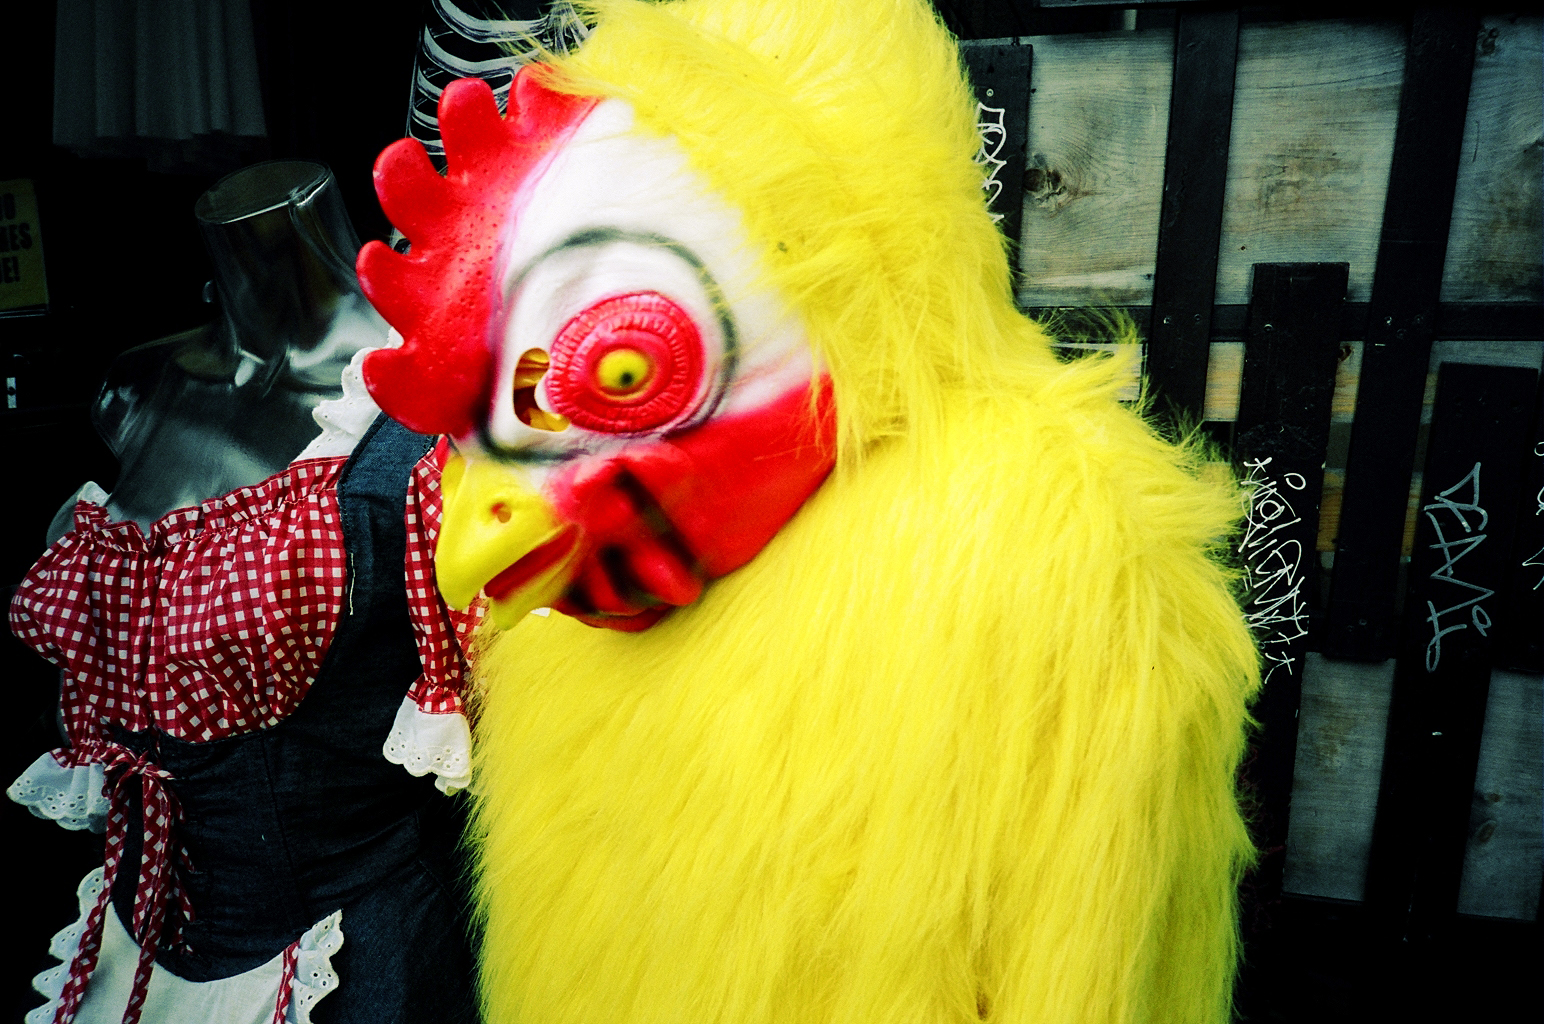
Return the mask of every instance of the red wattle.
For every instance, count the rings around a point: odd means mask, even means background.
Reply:
[[[580,461],[546,488],[559,516],[583,532],[579,575],[557,609],[595,626],[626,630],[647,629],[670,608],[697,600],[703,582],[725,575],[752,559],[822,483],[834,463],[834,412],[829,384],[822,379],[813,409],[809,386],[796,388],[754,410],[720,416],[699,427],[659,441],[635,444],[611,458]],[[641,605],[632,590],[641,587],[649,600]]]

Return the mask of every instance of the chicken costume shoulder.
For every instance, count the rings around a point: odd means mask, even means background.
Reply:
[[[366,367],[377,400],[413,428],[453,435],[436,572],[452,607],[486,593],[493,621],[476,652],[478,811],[486,1014],[492,1022],[1113,1022],[1227,1022],[1236,949],[1235,881],[1252,854],[1233,791],[1257,657],[1216,555],[1241,510],[1237,494],[1116,401],[1119,360],[1057,361],[1042,330],[1014,309],[1003,245],[983,206],[972,101],[951,39],[918,0],[688,0],[674,4],[600,3],[588,42],[517,79],[504,120],[481,84],[452,86],[441,106],[450,171],[441,180],[411,142],[388,149],[376,170],[384,206],[414,245],[407,256],[372,246],[359,263],[367,291],[407,340]]]

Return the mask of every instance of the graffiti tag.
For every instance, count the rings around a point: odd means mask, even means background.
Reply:
[[[1544,567],[1544,546],[1541,549],[1524,559],[1521,565],[1525,567]],[[1544,515],[1544,486],[1535,495],[1536,505],[1535,516]],[[1533,455],[1544,458],[1544,443],[1534,445]],[[1538,590],[1544,585],[1544,573],[1541,573],[1538,580],[1534,583],[1531,589]]]
[[[1308,483],[1301,473],[1289,472],[1276,479],[1268,471],[1272,458],[1245,461],[1245,485],[1253,488],[1238,551],[1245,562],[1249,594],[1245,610],[1247,623],[1255,631],[1265,666],[1265,682],[1280,668],[1292,672],[1294,644],[1308,635],[1308,610],[1302,591],[1303,543],[1282,531],[1303,522],[1292,503],[1292,495],[1305,490]]]
[[[1443,637],[1473,626],[1480,636],[1486,636],[1493,620],[1481,603],[1494,594],[1493,590],[1459,578],[1457,572],[1458,563],[1487,539],[1488,512],[1480,505],[1481,463],[1476,462],[1471,470],[1459,481],[1437,495],[1422,511],[1435,531],[1437,541],[1428,547],[1441,553],[1443,563],[1430,574],[1430,578],[1460,588],[1455,601],[1439,610],[1435,601],[1427,600],[1427,623],[1432,627],[1432,635],[1426,646],[1425,663],[1428,673],[1435,671],[1440,663]],[[1467,609],[1467,620],[1445,624],[1447,615],[1461,618]],[[1461,526],[1462,536],[1456,532]]]
[[[988,168],[981,188],[986,192],[989,210],[995,207],[997,199],[1004,187],[1004,183],[996,177],[1007,161],[998,157],[1006,142],[1007,134],[1004,122],[1005,108],[988,107],[977,101],[977,129],[980,136],[980,145],[973,159],[978,164]],[[1001,221],[1005,214],[993,212],[989,215],[994,223]]]

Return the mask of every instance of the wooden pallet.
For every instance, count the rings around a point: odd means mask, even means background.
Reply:
[[[1011,44],[1027,50],[1028,100],[1022,149],[1021,209],[1017,289],[1022,307],[1053,320],[1071,307],[1117,309],[1144,334],[1144,365],[1159,414],[1206,428],[1258,486],[1239,554],[1258,585],[1250,600],[1269,680],[1255,713],[1262,723],[1245,781],[1257,801],[1262,864],[1246,885],[1246,928],[1255,961],[1282,953],[1282,936],[1330,947],[1355,933],[1356,962],[1402,994],[1387,997],[1418,1016],[1460,948],[1536,949],[1544,852],[1544,690],[1540,677],[1544,544],[1540,370],[1544,360],[1544,203],[1544,22],[1536,15],[1479,15],[1468,9],[1423,9],[1407,16],[1332,16],[1178,3],[1133,7],[1046,0],[1034,4],[938,4],[966,34],[1010,27],[1014,37],[965,42],[968,64]],[[1066,354],[1103,346],[1079,338]]]

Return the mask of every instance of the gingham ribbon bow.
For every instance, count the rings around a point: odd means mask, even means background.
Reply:
[[[168,900],[176,898],[183,922],[192,920],[192,908],[179,876],[189,865],[185,849],[173,847],[175,826],[181,819],[181,808],[167,784],[173,776],[144,753],[138,753],[118,744],[108,744],[101,759],[107,777],[106,792],[110,806],[106,832],[104,887],[89,915],[54,1017],[54,1024],[72,1024],[100,954],[104,920],[123,855],[129,820],[127,809],[129,786],[138,779],[141,795],[142,849],[130,931],[140,952],[129,1000],[122,1020],[123,1024],[138,1024],[165,923]]]

